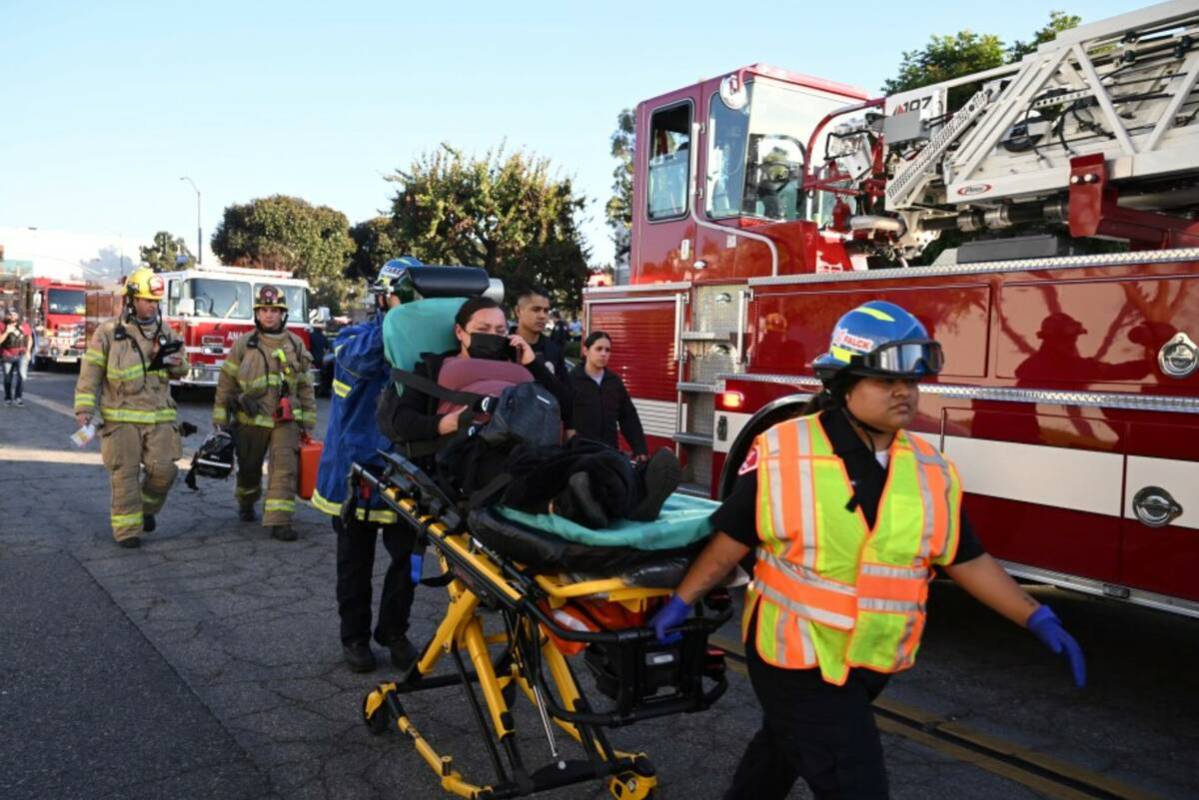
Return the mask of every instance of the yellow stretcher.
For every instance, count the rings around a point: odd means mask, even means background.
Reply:
[[[395,729],[409,739],[449,793],[466,798],[511,798],[587,781],[605,780],[614,799],[654,797],[658,780],[646,754],[621,752],[610,745],[603,729],[669,715],[705,710],[727,689],[722,653],[707,646],[707,637],[732,615],[728,602],[713,602],[685,624],[681,642],[662,646],[643,622],[671,589],[636,587],[620,577],[575,580],[556,571],[533,570],[497,550],[495,538],[479,534],[492,511],[472,510],[467,519],[425,474],[404,457],[389,453],[383,471],[353,465],[351,497],[374,491],[418,532],[418,550],[427,545],[434,549],[444,574],[422,583],[446,586],[450,598],[445,617],[413,667],[393,681],[379,684],[363,698],[363,719],[373,734]],[[403,694],[460,686],[467,697],[496,775],[490,783],[467,778],[420,734],[402,703]],[[519,689],[538,711],[551,754],[550,763],[534,768],[527,766],[518,747],[512,707]],[[598,707],[585,697],[572,664],[585,663],[605,699]],[[560,755],[555,727],[573,739],[583,757],[570,759]],[[495,611],[504,629],[487,635],[480,611]],[[450,661],[451,670],[433,674],[442,659]]]

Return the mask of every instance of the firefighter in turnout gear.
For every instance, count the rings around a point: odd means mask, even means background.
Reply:
[[[412,294],[405,268],[421,264],[414,258],[388,260],[368,289],[377,304],[374,319],[341,330],[333,346],[336,359],[330,413],[312,506],[330,515],[337,535],[337,599],[344,659],[351,671],[370,672],[377,664],[371,648],[372,584],[377,543],[381,538],[391,560],[384,578],[373,639],[388,650],[395,667],[406,669],[418,653],[406,636],[414,593],[409,560],[413,546],[413,533],[377,496],[349,498],[348,480],[352,463],[379,469],[384,463],[377,451],[391,449],[391,441],[381,433],[375,418],[379,399],[390,383],[391,369],[384,356],[383,320],[388,310],[399,305],[405,293]]]
[[[254,505],[262,493],[261,483],[264,458],[271,460],[262,520],[272,537],[286,542],[297,538],[291,525],[298,480],[298,453],[301,439],[316,426],[316,404],[310,368],[312,359],[300,338],[286,329],[287,307],[285,295],[279,287],[267,284],[259,288],[253,304],[256,330],[237,339],[221,369],[213,408],[213,422],[216,429],[236,424],[238,474],[235,491],[241,521],[255,520]]]
[[[743,625],[748,671],[764,715],[762,727],[748,745],[725,798],[785,798],[801,776],[817,797],[885,798],[889,795],[881,743],[870,706],[892,674],[913,667],[924,626],[928,584],[936,567],[985,604],[1032,633],[1054,653],[1065,655],[1079,687],[1086,683],[1083,652],[1052,611],[1025,593],[981,546],[961,510],[962,486],[954,465],[924,436],[906,430],[916,419],[920,380],[940,372],[942,351],[915,316],[889,302],[871,301],[843,315],[834,329],[828,352],[813,361],[824,388],[800,414],[758,434],[731,493],[711,518],[716,532],[667,604],[650,620],[660,640],[667,641],[693,605],[753,549],[756,553],[753,580],[747,591]]]
[[[101,423],[101,460],[112,476],[111,523],[115,540],[123,547],[139,547],[142,533],[155,530],[156,518],[179,471],[174,461],[182,456],[175,404],[170,395],[170,380],[187,374],[188,363],[181,339],[162,321],[159,308],[166,287],[162,277],[147,268],[138,268],[126,279],[122,317],[106,321],[96,329],[83,356],[74,397],[74,410],[80,427],[92,422]]]

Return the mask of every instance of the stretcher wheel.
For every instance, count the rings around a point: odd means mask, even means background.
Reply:
[[[385,732],[388,726],[387,714],[384,708],[383,700],[384,694],[379,688],[370,692],[364,697],[362,710],[364,723],[372,735],[379,735]]]
[[[633,771],[629,771],[610,777],[608,785],[609,791],[614,800],[640,800],[657,797],[657,780],[655,776],[645,776]]]

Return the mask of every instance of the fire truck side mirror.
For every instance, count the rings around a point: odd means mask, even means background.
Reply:
[[[32,307],[36,310],[40,310],[42,305],[43,299],[43,295],[39,292],[35,292],[32,296]]]
[[[309,323],[315,325],[327,325],[331,318],[330,309],[325,306],[321,306],[312,310],[309,315]]]
[[[184,298],[178,300],[176,307],[176,313],[182,316],[195,316],[195,300],[192,298]]]

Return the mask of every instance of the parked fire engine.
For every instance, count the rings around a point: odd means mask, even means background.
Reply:
[[[305,279],[293,278],[291,272],[223,266],[201,267],[160,273],[166,284],[166,295],[162,307],[163,321],[182,335],[191,368],[188,375],[173,384],[179,385],[215,387],[221,366],[237,338],[254,330],[252,302],[259,287],[267,282],[283,289],[288,305],[288,328],[301,337],[307,347],[311,347],[308,302],[309,287]],[[120,313],[119,291],[111,291],[89,294],[87,313],[88,336],[99,323]]]
[[[82,281],[61,280],[12,274],[0,275],[0,306],[16,309],[35,331],[35,346],[32,352],[34,368],[43,368],[51,362],[77,364],[86,345],[84,338],[84,311],[86,284]]]
[[[57,280],[46,278],[32,278],[31,283],[33,294],[28,316],[36,333],[36,347],[33,352],[35,368],[43,368],[51,363],[63,363],[78,364],[86,347],[85,332],[85,297],[87,286],[84,281]]]
[[[945,370],[923,387],[915,430],[950,454],[962,473],[970,519],[990,551],[1016,576],[1199,617],[1199,273],[1199,1],[1165,3],[1063,33],[1014,65],[878,100],[853,87],[756,65],[660,96],[637,106],[631,284],[585,290],[587,326],[611,334],[614,367],[633,396],[647,433],[681,452],[693,489],[719,497],[729,491],[754,435],[796,410],[819,385],[811,369],[839,315],[869,299],[892,300],[916,314],[945,349]],[[907,266],[947,231],[965,241],[928,266]],[[957,86],[969,98],[956,109],[947,100]]]

